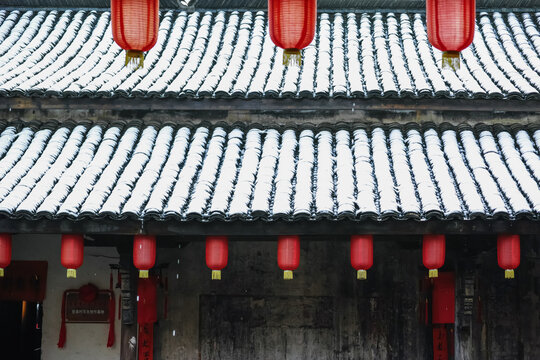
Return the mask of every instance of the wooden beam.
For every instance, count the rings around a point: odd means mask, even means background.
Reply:
[[[145,221],[143,226],[144,232],[157,235],[170,236],[195,236],[218,235],[264,237],[283,234],[320,235],[328,234],[337,235],[348,235],[358,233],[366,233],[378,235],[415,235],[429,233],[460,234],[493,234],[507,232],[523,235],[540,233],[540,221],[525,219],[512,221],[508,220],[435,220],[420,221],[410,220],[395,220],[377,221],[371,220],[357,221],[345,220],[335,221],[322,219],[315,221],[306,220],[298,221],[232,221],[228,222],[218,221],[207,222],[170,220],[162,221],[155,220]],[[0,221],[0,228],[3,232],[16,233],[49,234],[70,233],[130,235],[141,232],[141,222],[136,220],[89,219],[74,221],[66,219],[52,220],[43,219],[39,220],[13,219],[2,217]]]
[[[221,110],[278,111],[334,110],[419,111],[451,111],[484,112],[510,112],[531,113],[540,112],[540,100],[466,99],[395,99],[391,98],[353,99],[313,99],[273,98],[246,99],[242,98],[222,99],[160,98],[47,98],[15,97],[10,98],[2,97],[0,101],[0,109],[11,110],[132,110],[160,111],[171,110],[187,111],[194,110]]]

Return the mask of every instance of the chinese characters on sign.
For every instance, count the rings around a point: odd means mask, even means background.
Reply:
[[[153,360],[153,323],[143,323],[139,325],[139,334],[138,345],[139,355],[138,360]]]
[[[78,291],[68,291],[66,294],[65,318],[67,323],[109,323],[109,310],[110,292],[107,290],[100,290],[95,301],[89,302],[85,302],[80,299]]]

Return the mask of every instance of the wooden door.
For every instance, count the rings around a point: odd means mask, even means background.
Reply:
[[[307,297],[301,296],[283,297],[273,296],[261,298],[246,296],[200,296],[200,328],[199,339],[201,360],[230,360],[235,359],[266,360],[271,359],[320,360],[333,359],[335,331],[334,326],[334,302],[332,297]]]

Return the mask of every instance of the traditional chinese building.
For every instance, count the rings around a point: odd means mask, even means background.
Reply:
[[[0,235],[11,239],[12,257],[0,282],[0,343],[5,359],[367,359],[538,359],[540,352],[540,6],[537,0],[516,1],[511,6],[502,0],[478,1],[474,43],[463,52],[460,71],[442,70],[439,51],[429,45],[423,1],[320,1],[314,42],[303,51],[302,67],[283,67],[281,52],[268,37],[266,1],[161,1],[158,43],[145,56],[143,69],[125,68],[123,51],[112,40],[108,0],[2,0],[0,10]],[[134,236],[156,240],[157,259],[143,287],[133,264]],[[300,239],[300,264],[291,280],[284,280],[278,261],[278,237]],[[214,281],[205,260],[205,242],[210,236],[228,239],[228,264]],[[447,246],[438,278],[430,278],[423,262],[423,245],[433,235],[442,236]],[[351,238],[373,239],[373,264],[361,281],[351,263]],[[498,239],[517,239],[519,264],[512,279],[505,279],[505,269],[498,267]],[[62,239],[84,254],[75,278],[66,278],[66,259]]]

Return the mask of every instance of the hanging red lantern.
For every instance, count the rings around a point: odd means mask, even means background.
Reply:
[[[519,266],[520,262],[520,236],[516,235],[500,234],[497,239],[497,250],[498,264],[501,268],[505,270],[505,278],[510,279],[514,278],[514,270]]]
[[[427,234],[423,236],[423,263],[425,267],[429,269],[429,277],[433,278],[438,276],[438,269],[444,265],[445,259],[445,235],[435,235]]]
[[[208,267],[212,270],[212,280],[221,280],[221,270],[227,266],[228,258],[228,240],[226,236],[208,236],[206,239],[206,263]]]
[[[149,50],[154,46],[157,41],[159,26],[159,0],[111,0],[111,22],[114,40],[122,49],[126,50],[126,58],[125,63],[126,67],[131,61],[135,66],[135,69],[142,68],[144,61],[144,52]]]
[[[84,250],[84,242],[83,235],[77,234],[63,234],[61,238],[61,263],[67,270],[67,278],[76,278],[76,270],[83,264]]]
[[[372,267],[373,263],[373,239],[372,235],[352,235],[351,238],[350,250],[351,264],[353,268],[357,270],[357,279],[362,280],[367,279],[367,270]]]
[[[0,233],[0,277],[4,277],[4,269],[11,263],[12,247],[12,239],[11,234],[4,233]]]
[[[287,66],[293,64],[301,65],[301,50],[309,45],[313,40],[315,34],[317,13],[317,0],[268,0],[268,10],[269,32],[271,38],[274,44],[284,50],[283,57],[283,64]]]
[[[475,30],[475,0],[426,0],[426,10],[427,32],[429,42],[436,48],[443,51],[442,64],[443,69],[450,68],[454,70],[459,69],[460,65],[460,56],[459,52],[465,49],[472,43]]]
[[[156,251],[156,240],[155,236],[139,234],[134,236],[133,253],[133,257],[134,265],[139,271],[139,278],[148,278],[149,274],[149,270],[155,265]]]
[[[293,279],[293,271],[297,269],[299,265],[300,259],[300,240],[299,236],[279,236],[278,241],[278,265],[284,272],[284,279],[289,280]]]

